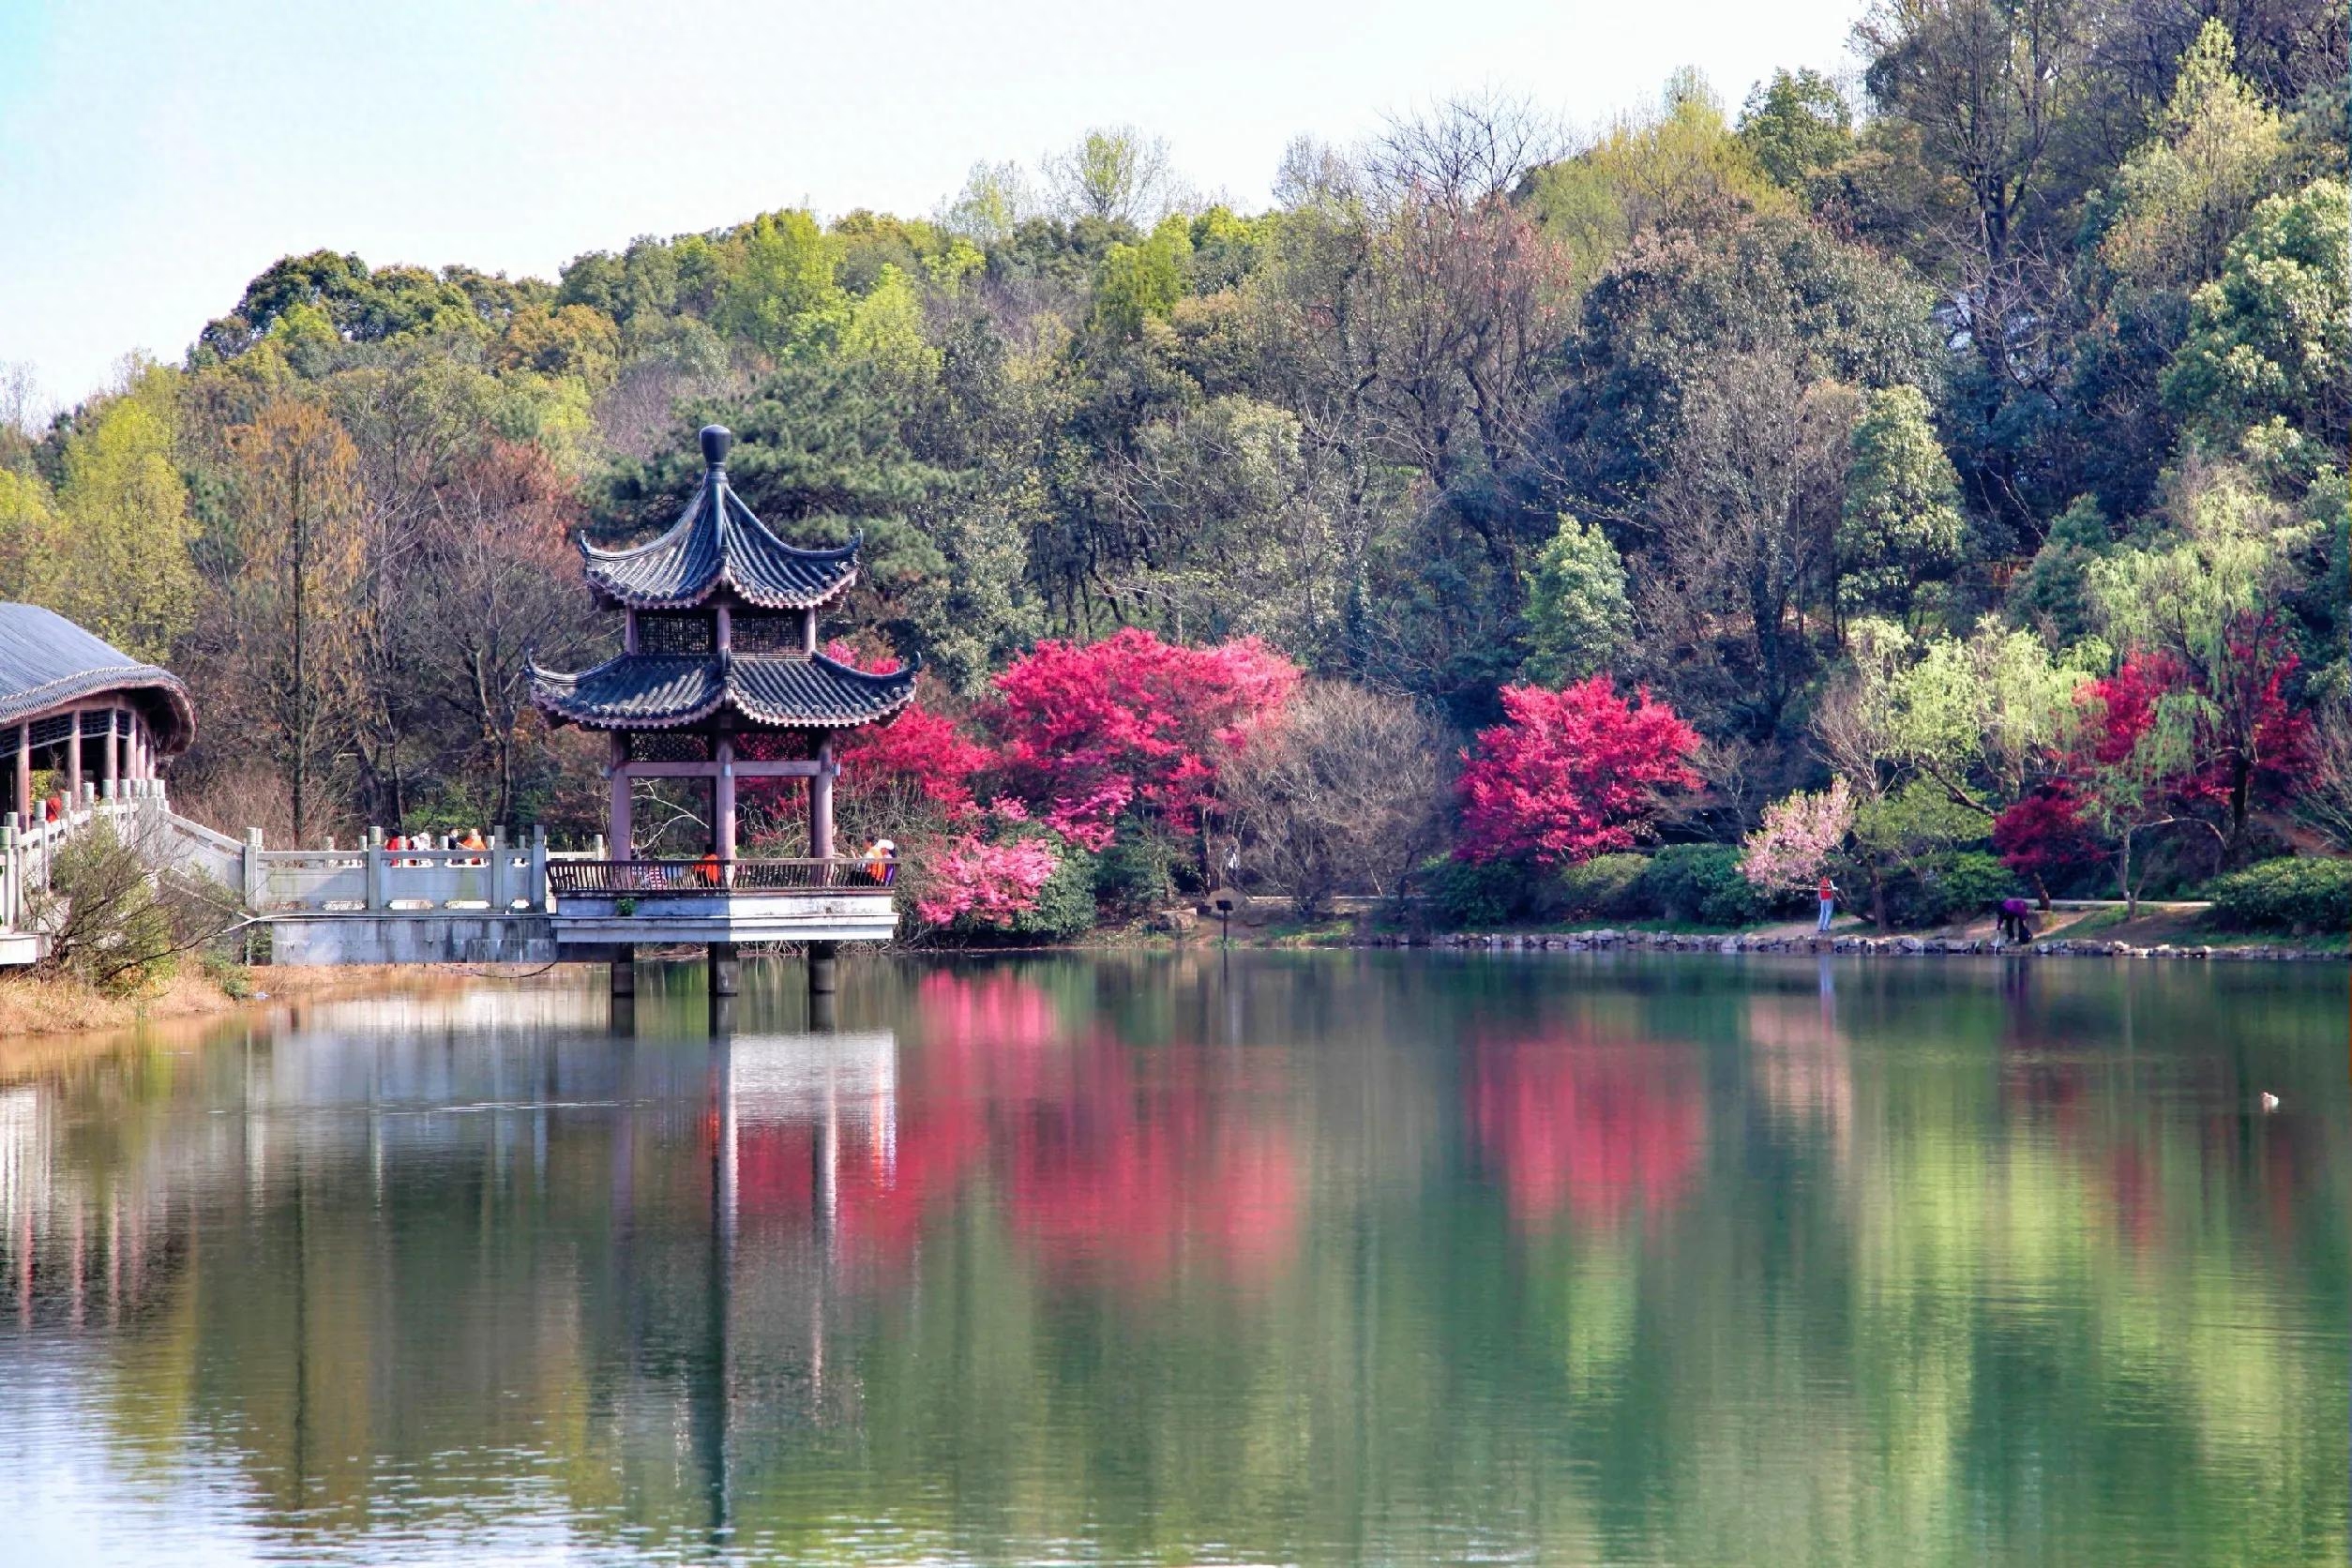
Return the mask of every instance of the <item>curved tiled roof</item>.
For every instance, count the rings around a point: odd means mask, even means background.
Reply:
[[[713,454],[702,486],[677,522],[656,539],[627,550],[607,550],[579,540],[589,582],[606,599],[637,610],[679,609],[701,605],[720,588],[730,589],[746,603],[767,609],[808,609],[820,606],[844,593],[856,578],[859,538],[836,549],[806,550],[786,543],[773,534],[729,486],[723,461],[727,434],[716,426],[704,435],[705,452]]]
[[[113,690],[147,696],[158,749],[167,756],[184,752],[194,739],[194,716],[188,692],[178,678],[160,667],[135,660],[81,626],[46,608],[23,603],[0,603],[0,725],[11,725],[83,698]]]
[[[697,723],[728,709],[758,725],[784,728],[852,728],[892,718],[912,697],[918,666],[911,664],[889,673],[872,674],[821,656],[734,655],[716,656],[626,653],[583,672],[568,674],[530,668],[534,701],[555,719],[595,729],[663,730]]]

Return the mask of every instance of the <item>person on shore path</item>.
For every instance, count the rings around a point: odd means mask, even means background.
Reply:
[[[1820,879],[1818,886],[1818,912],[1817,934],[1827,934],[1830,930],[1835,909],[1835,903],[1838,890],[1831,877],[1825,873]]]

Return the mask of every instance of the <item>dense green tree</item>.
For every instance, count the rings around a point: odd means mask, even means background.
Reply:
[[[849,301],[836,280],[837,256],[812,217],[805,211],[788,210],[763,215],[730,235],[724,249],[726,259],[713,323],[725,332],[778,358],[827,345],[848,321]]]
[[[1584,297],[1578,329],[1565,346],[1567,381],[1554,415],[1554,431],[1573,508],[1617,530],[1638,528],[1639,502],[1675,445],[1680,413],[1690,389],[1711,380],[1722,360],[1769,341],[1794,356],[1797,375],[1868,387],[1937,384],[1944,360],[1931,315],[1932,295],[1908,267],[1836,239],[1796,219],[1775,218],[1745,222],[1711,242],[1685,236],[1636,241]]]
[[[1180,216],[1172,216],[1162,221],[1147,239],[1136,244],[1114,244],[1102,257],[1094,288],[1094,322],[1099,331],[1123,339],[1138,333],[1147,320],[1168,316],[1185,291],[1191,258],[1190,224]]]
[[[189,551],[195,530],[188,509],[188,491],[173,458],[178,418],[178,374],[150,366],[138,371],[126,388],[82,421],[63,450],[63,477],[56,495],[57,520],[44,561],[32,574],[40,600],[140,659],[166,660],[175,639],[188,628],[197,611],[197,584]]]
[[[1810,178],[1846,158],[1852,150],[1852,109],[1834,82],[1808,67],[1795,71],[1776,70],[1770,83],[1758,84],[1749,95],[1739,120],[1738,137],[1774,183],[1797,193],[1806,191]]]
[[[2008,615],[2020,625],[2037,630],[2053,644],[2063,646],[2078,642],[2095,628],[2088,585],[2088,566],[2113,544],[2112,529],[2095,498],[2084,495],[2052,522],[2039,550],[2011,584],[2006,608]]]
[[[1590,147],[1538,171],[1532,177],[1530,204],[1545,228],[1567,245],[1578,282],[1590,282],[1637,235],[1710,231],[1749,213],[1787,213],[1794,204],[1763,158],[1756,141],[1734,132],[1711,91],[1694,76],[1671,84],[1656,113],[1621,118]]]
[[[1960,511],[1957,477],[1934,431],[1928,401],[1919,388],[1905,384],[1866,393],[1851,436],[1836,542],[1839,604],[1847,611],[1883,611],[1908,618],[1922,586],[1947,580],[1960,565],[1966,550],[1966,522]]]
[[[2188,338],[2164,380],[2164,399],[2194,433],[2224,451],[2250,440],[2257,450],[2308,468],[2341,458],[2352,430],[2352,269],[2344,241],[2352,212],[2344,180],[2324,179],[2260,203],[2244,231],[2230,245],[2222,275],[2194,293]]]
[[[1602,531],[1563,512],[1558,532],[1538,554],[1527,582],[1527,676],[1542,685],[1555,686],[1611,671],[1633,637],[1634,626],[1623,562]]]

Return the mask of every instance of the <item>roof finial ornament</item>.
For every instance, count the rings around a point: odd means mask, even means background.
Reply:
[[[700,433],[701,445],[708,466],[713,469],[722,469],[733,439],[731,432],[725,426],[714,423],[703,427]]]

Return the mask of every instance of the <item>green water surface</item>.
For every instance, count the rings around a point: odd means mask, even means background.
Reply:
[[[1547,1563],[2343,1562],[2347,1550],[2347,979],[2340,966],[1538,955],[1204,954],[846,964],[838,1030],[808,1034],[796,966],[751,964],[734,1034],[710,1038],[695,967],[648,972],[634,1033],[615,1035],[593,972],[303,1008],[294,1018],[127,1047],[0,1086],[0,1562],[1527,1561]]]

